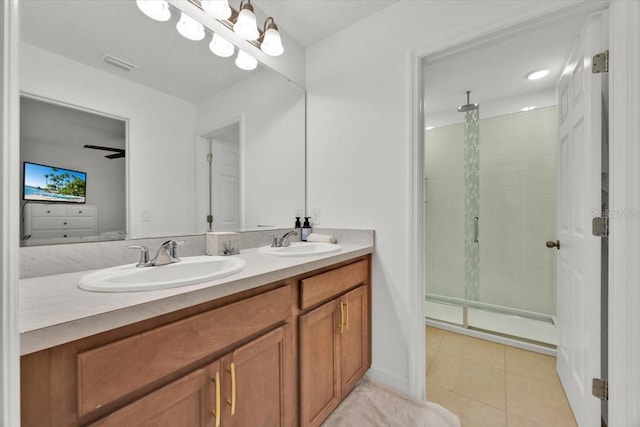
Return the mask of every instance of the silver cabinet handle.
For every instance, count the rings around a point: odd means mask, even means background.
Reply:
[[[478,243],[479,239],[479,217],[474,217],[474,242],[477,243]]]

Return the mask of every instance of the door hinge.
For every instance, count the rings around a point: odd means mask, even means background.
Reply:
[[[602,237],[608,237],[609,231],[609,222],[608,217],[594,217],[592,220],[592,232],[593,236]]]
[[[606,51],[596,54],[592,59],[592,73],[596,74],[597,73],[609,72],[609,50],[604,50]]]
[[[604,401],[608,401],[608,380],[605,379],[593,378],[592,387],[592,395]]]

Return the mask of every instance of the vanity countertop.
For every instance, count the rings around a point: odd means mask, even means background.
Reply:
[[[308,272],[373,252],[373,244],[340,244],[342,251],[322,256],[300,257],[279,257],[258,252],[258,248],[243,250],[237,257],[244,259],[248,265],[242,271],[231,276],[203,283],[162,290],[118,293],[101,293],[84,291],[77,286],[79,280],[87,271],[24,279],[20,281],[20,303],[19,318],[21,345],[21,356],[68,342],[202,303]]]

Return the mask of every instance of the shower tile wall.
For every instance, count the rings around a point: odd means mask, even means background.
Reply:
[[[556,110],[554,106],[525,112],[480,120],[480,301],[491,304],[555,315],[555,251],[545,248],[545,240],[555,240],[556,191],[555,186],[555,162]],[[427,132],[425,153],[426,185],[426,273],[427,293],[464,298],[464,198],[463,158],[464,124],[435,128]]]

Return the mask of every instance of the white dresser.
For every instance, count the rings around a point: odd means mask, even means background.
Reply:
[[[65,239],[74,240],[73,238],[88,236],[94,236],[98,234],[97,223],[97,205],[71,205],[49,204],[39,204],[27,203],[24,210],[24,234],[32,239]]]

